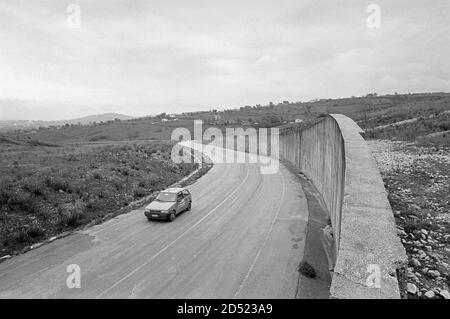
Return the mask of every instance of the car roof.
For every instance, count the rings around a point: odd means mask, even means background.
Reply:
[[[177,193],[181,191],[186,190],[186,188],[169,188],[164,190],[161,192],[173,193]]]

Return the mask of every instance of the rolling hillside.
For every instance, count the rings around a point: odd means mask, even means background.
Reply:
[[[219,110],[196,112],[186,112],[178,115],[174,118],[163,114],[158,116],[119,120],[110,120],[103,123],[99,123],[100,116],[86,117],[86,121],[96,121],[96,124],[84,125],[70,124],[47,128],[18,130],[4,134],[10,138],[20,141],[33,140],[50,143],[62,144],[66,143],[129,140],[165,140],[169,139],[174,128],[181,127],[192,129],[194,120],[203,120],[205,128],[212,125],[221,128],[235,126],[271,127],[291,123],[298,119],[307,122],[328,113],[339,113],[347,115],[356,121],[362,128],[371,129],[393,123],[404,121],[406,125],[394,129],[388,127],[375,133],[371,137],[383,136],[385,138],[413,139],[417,136],[413,134],[401,134],[400,132],[405,126],[410,131],[414,131],[415,121],[426,119],[425,123],[421,123],[420,136],[448,130],[448,115],[446,111],[450,110],[450,93],[422,93],[413,94],[377,96],[373,94],[363,97],[321,100],[302,103],[287,102],[262,106],[246,106],[239,109]],[[114,114],[108,114],[110,119],[118,115]],[[387,134],[380,134],[387,130]]]
[[[91,124],[95,122],[99,123],[102,122],[112,121],[117,119],[122,120],[128,120],[133,118],[131,116],[115,113],[105,113],[103,114],[91,115],[79,118],[73,119],[53,121],[38,121],[16,120],[8,120],[4,121],[0,120],[0,131],[6,131],[20,129],[30,129],[42,127],[59,126],[70,124],[68,125],[75,124],[86,125]]]

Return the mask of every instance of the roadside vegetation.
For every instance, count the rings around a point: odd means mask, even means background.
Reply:
[[[162,189],[186,176],[196,168],[198,164],[175,164],[169,159],[173,144],[168,142],[132,142],[68,145],[56,147],[24,145],[20,143],[10,143],[3,141],[0,145],[0,172],[2,177],[0,181],[0,257],[20,251],[24,247],[68,230],[77,228],[107,214],[126,206],[132,202],[144,197],[155,191]]]
[[[413,121],[398,122],[394,122],[390,125],[386,125],[366,131],[366,137],[371,139],[396,140],[414,142],[419,145],[428,147],[437,148],[444,147],[442,148],[450,147],[450,111],[446,111],[436,114],[431,114],[413,118]]]

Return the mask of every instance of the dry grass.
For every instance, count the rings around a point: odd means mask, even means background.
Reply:
[[[58,147],[41,147],[21,145],[1,145],[0,166],[1,179],[0,184],[0,256],[13,253],[26,245],[31,244],[53,235],[88,223],[92,220],[114,211],[157,190],[164,188],[185,176],[195,169],[196,164],[174,164],[170,159],[172,144],[165,142],[137,142],[133,143],[118,143],[99,145],[82,145]]]

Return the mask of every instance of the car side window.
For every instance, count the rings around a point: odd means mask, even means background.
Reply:
[[[177,194],[177,200],[178,202],[182,200],[184,197],[182,193],[181,192]]]

